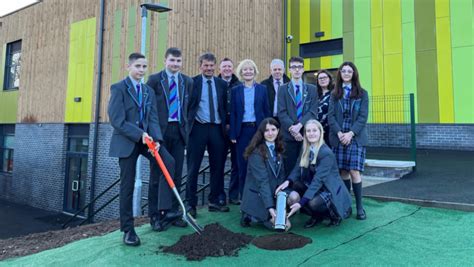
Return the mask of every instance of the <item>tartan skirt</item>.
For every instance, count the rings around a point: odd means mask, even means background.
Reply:
[[[348,171],[353,170],[364,171],[364,164],[366,156],[366,148],[363,146],[361,146],[353,139],[351,143],[347,147],[340,143],[333,149],[334,154],[335,154],[339,169],[346,170]]]

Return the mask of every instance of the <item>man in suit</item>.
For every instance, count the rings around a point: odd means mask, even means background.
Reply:
[[[229,58],[226,57],[221,60],[219,67],[219,73],[218,77],[226,81],[228,85],[227,90],[227,114],[226,118],[227,126],[226,124],[227,134],[230,129],[230,121],[231,99],[231,89],[241,83],[237,77],[234,73],[234,68],[233,61]],[[229,203],[236,205],[240,204],[239,195],[238,179],[239,175],[238,171],[237,162],[236,148],[234,144],[228,140],[227,143],[228,147],[230,147],[231,155],[231,176],[229,184]],[[224,191],[220,197],[220,201],[225,203],[226,196]]]
[[[280,86],[289,82],[290,80],[286,74],[285,75],[285,71],[284,62],[280,59],[273,59],[270,65],[271,73],[269,78],[261,82],[262,85],[266,86],[267,90],[268,101],[270,110],[270,114],[272,114],[272,117],[278,121],[278,90]]]
[[[193,85],[192,79],[184,74],[180,73],[182,66],[182,53],[179,48],[171,47],[165,53],[165,57],[164,61],[165,69],[157,73],[150,76],[146,84],[155,91],[158,114],[159,125],[163,133],[163,146],[170,152],[176,163],[175,172],[171,174],[175,182],[177,189],[181,188],[181,182],[184,157],[184,152],[187,141],[186,125],[187,117],[187,107],[189,99],[189,95]],[[173,225],[185,228],[186,224],[181,218],[173,223]],[[179,211],[179,203],[174,199],[172,207],[173,211]]]
[[[219,196],[224,190],[224,166],[227,149],[226,140],[227,90],[227,83],[214,75],[216,64],[216,57],[211,53],[204,53],[199,59],[201,74],[193,78],[194,84],[188,107],[188,126],[189,140],[187,152],[187,162],[188,174],[186,190],[186,199],[189,207],[189,211],[192,216],[196,216],[197,195],[196,197],[198,173],[206,148],[209,156],[210,174],[210,193],[208,197],[209,205],[208,207],[210,212],[228,212],[229,208],[223,203],[219,203]]]
[[[292,57],[289,61],[289,67],[291,75],[291,81],[279,88],[278,95],[278,115],[281,126],[282,135],[285,143],[284,161],[284,165],[287,176],[296,164],[296,160],[299,156],[303,138],[303,126],[308,120],[317,118],[318,106],[319,103],[317,91],[315,86],[303,82],[302,77],[304,70],[304,60],[300,57]]]
[[[158,120],[155,95],[152,89],[145,85],[141,81],[147,69],[147,61],[144,55],[137,53],[132,53],[129,57],[129,62],[127,68],[130,74],[125,79],[111,86],[111,95],[108,107],[108,113],[111,125],[114,129],[110,145],[109,156],[119,158],[120,174],[120,228],[124,233],[123,241],[126,245],[137,246],[141,243],[134,229],[134,221],[132,211],[132,201],[134,188],[137,157],[142,155],[149,159],[151,171],[148,197],[149,201],[149,212],[150,222],[154,230],[162,230],[162,224],[171,222],[179,218],[180,214],[170,212],[172,199],[172,192],[167,184],[155,159],[149,152],[145,142],[146,138],[152,139],[156,144],[160,155],[169,171],[174,174],[174,160],[165,148],[159,145],[163,140]]]

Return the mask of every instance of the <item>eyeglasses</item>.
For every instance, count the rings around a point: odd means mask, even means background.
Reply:
[[[295,65],[288,67],[293,70],[301,70],[305,67],[302,65]]]
[[[342,73],[352,74],[354,72],[351,70],[341,70],[341,74]]]
[[[324,77],[318,77],[318,80],[325,80],[330,78],[326,76]]]

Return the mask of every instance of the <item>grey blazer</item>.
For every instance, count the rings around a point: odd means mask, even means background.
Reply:
[[[368,117],[369,107],[369,102],[368,95],[367,91],[363,90],[363,96],[359,99],[351,99],[350,101],[352,117],[352,123],[350,129],[355,135],[354,137],[358,144],[363,146],[367,145],[368,141],[368,136],[366,126]],[[342,130],[343,116],[343,99],[336,100],[332,94],[329,101],[328,122],[330,129],[329,140],[331,147],[336,148],[339,142],[339,139],[337,133]]]
[[[250,156],[248,160],[248,166],[246,179],[243,194],[241,208],[242,211],[262,221],[268,220],[269,216],[268,209],[276,206],[275,205],[274,193],[277,187],[285,180],[283,164],[282,164],[280,155],[278,162],[274,162],[272,158],[264,159],[256,149]],[[270,152],[267,148],[267,154],[270,155]]]
[[[154,91],[156,97],[158,117],[160,126],[162,132],[165,133],[168,125],[169,111],[169,87],[168,78],[165,70],[161,71],[161,72],[151,75],[147,81],[147,85],[151,87]],[[193,80],[189,77],[183,74],[179,73],[178,76],[179,95],[180,103],[179,101],[180,107],[181,120],[180,123],[180,133],[185,143],[187,143],[187,135],[186,128],[188,117],[188,106],[190,93],[192,89],[193,85]]]
[[[296,112],[297,113],[295,96],[294,89],[292,81],[281,86],[278,91],[278,117],[280,121],[283,134],[283,140],[288,141],[294,141],[294,139],[291,135],[288,130],[290,127],[298,122]],[[301,122],[304,125],[308,120],[317,118],[318,109],[319,101],[316,87],[309,84],[303,83],[303,114]]]
[[[313,199],[321,188],[322,188],[323,184],[332,195],[332,201],[337,210],[339,216],[344,219],[350,216],[351,212],[351,197],[340,176],[335,156],[329,147],[325,144],[323,144],[319,151],[316,162],[316,171],[303,197],[309,199]],[[301,181],[304,176],[308,175],[308,168],[303,168],[299,166],[301,154],[297,161],[297,164],[292,171],[288,178],[292,182],[299,180]]]
[[[135,89],[129,77],[127,78],[111,86],[111,94],[108,106],[108,114],[112,127],[114,128],[111,140],[109,152],[109,156],[123,158],[130,156],[137,142],[141,142],[142,134],[146,132],[156,141],[162,141],[163,139],[158,120],[155,95],[152,89],[143,84],[143,107],[144,111],[143,126],[143,130],[139,126],[139,106],[138,97]]]

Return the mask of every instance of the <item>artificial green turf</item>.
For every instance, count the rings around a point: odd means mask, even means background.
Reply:
[[[474,265],[474,213],[421,207],[394,202],[388,203],[366,200],[364,201],[368,217],[366,221],[358,221],[352,216],[337,227],[327,227],[321,224],[309,230],[302,227],[306,218],[303,214],[292,220],[293,224],[292,232],[309,237],[314,241],[301,249],[282,251],[267,251],[251,245],[240,250],[237,257],[209,257],[199,262],[190,262],[183,257],[163,253],[158,250],[158,246],[174,244],[181,235],[193,233],[191,228],[171,228],[165,232],[153,232],[148,224],[136,229],[142,241],[142,245],[138,247],[127,247],[121,243],[122,234],[117,231],[101,237],[94,237],[78,241],[59,248],[20,258],[3,261],[0,265],[43,266],[196,266],[248,266],[258,264],[262,266],[312,266],[329,265],[333,266],[362,265],[379,265],[470,266]],[[262,227],[240,228],[238,206],[231,206],[231,213],[209,213],[204,209],[198,211],[198,222],[203,225],[217,221],[232,231],[245,233],[257,236],[274,234]]]

